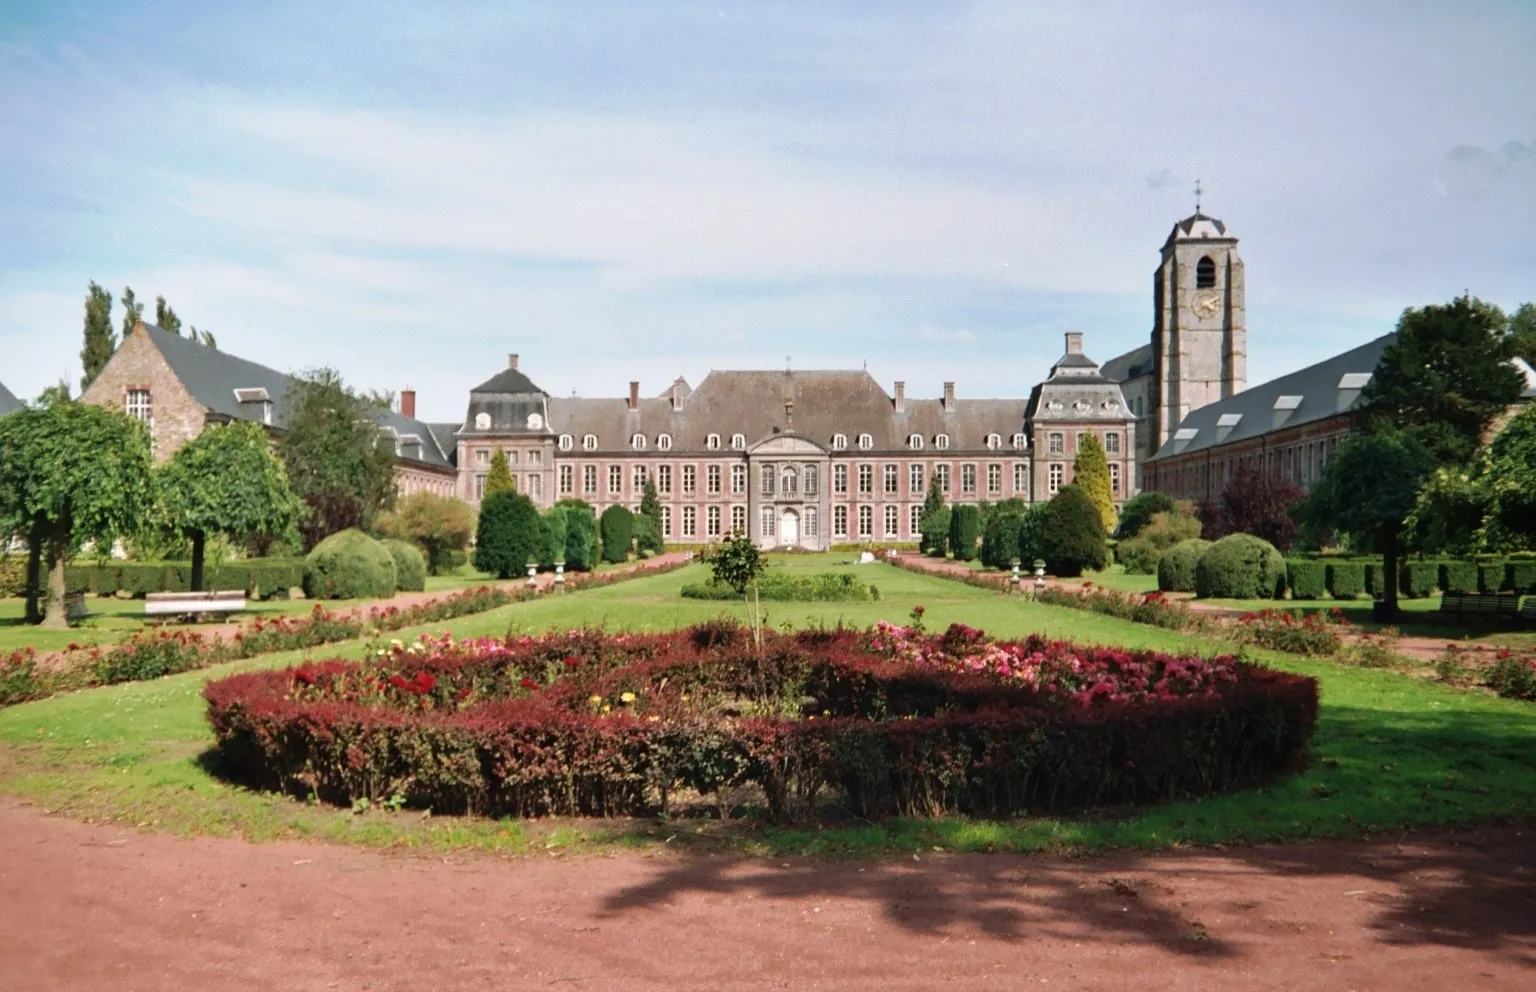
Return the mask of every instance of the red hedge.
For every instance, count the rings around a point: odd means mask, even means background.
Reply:
[[[830,788],[861,816],[963,814],[999,816],[1206,795],[1260,783],[1302,768],[1319,707],[1316,681],[1233,661],[1087,648],[1037,639],[991,643],[962,627],[933,638],[891,627],[769,635],[761,658],[729,627],[712,626],[669,634],[605,637],[585,632],[508,642],[441,643],[393,650],[366,664],[335,662],[233,676],[205,687],[210,717],[228,773],[253,784],[340,802],[402,796],[414,805],[492,815],[620,815],[653,812],[682,789],[708,793],[727,786],[756,785],[779,821],[803,814]],[[982,668],[1008,658],[1025,677]]]

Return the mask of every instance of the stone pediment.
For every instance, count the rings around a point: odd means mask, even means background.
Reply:
[[[749,446],[748,454],[754,456],[818,456],[825,455],[828,449],[810,438],[798,434],[785,432],[771,435]]]

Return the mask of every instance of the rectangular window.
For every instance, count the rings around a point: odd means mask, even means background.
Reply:
[[[697,468],[693,465],[683,465],[681,468],[681,493],[685,496],[690,496],[695,494],[697,481]]]
[[[559,466],[559,491],[562,496],[568,496],[574,494],[574,466],[567,464],[563,464]]]
[[[1111,463],[1109,466],[1111,487],[1112,495],[1118,498],[1121,494],[1120,482],[1121,476],[1121,467],[1119,463]]]
[[[509,464],[518,464],[518,449],[502,449],[507,458]]]
[[[866,464],[862,464],[858,466],[858,492],[861,494],[873,494],[873,466]]]
[[[741,495],[745,493],[747,484],[747,467],[742,464],[733,464],[731,467],[731,493],[734,495]]]
[[[1048,454],[1064,454],[1064,435],[1061,433],[1050,433],[1048,436]]]
[[[721,538],[722,526],[722,508],[715,503],[706,507],[706,536],[710,538]]]
[[[591,496],[596,495],[598,488],[598,470],[596,465],[585,465],[583,468],[583,494]]]
[[[972,464],[965,464],[961,466],[961,488],[963,494],[972,495],[976,493],[977,485],[977,472],[976,465]]]
[[[1016,493],[1022,493],[1027,491],[1028,485],[1028,475],[1026,463],[1020,462],[1016,462],[1013,466],[1013,491]]]
[[[848,466],[840,464],[833,467],[833,493],[846,494],[848,491]]]
[[[915,539],[921,534],[921,527],[922,505],[914,503],[909,506],[908,521],[909,526],[908,535],[909,539]]]
[[[744,535],[746,530],[747,518],[747,508],[743,505],[733,505],[731,508],[731,531],[733,535]]]
[[[775,510],[771,507],[764,507],[761,511],[760,520],[761,532],[760,536],[766,538],[774,537],[775,522]]]
[[[1106,454],[1120,454],[1120,434],[1116,432],[1111,432],[1106,434],[1104,439],[1105,445]]]
[[[691,505],[682,506],[682,537],[691,538],[697,536],[697,508]]]
[[[1053,463],[1049,465],[1048,474],[1048,492],[1054,494],[1058,492],[1062,484],[1064,471],[1062,463]]]
[[[884,523],[885,529],[884,534],[887,539],[893,539],[898,537],[899,515],[899,506],[892,504],[887,504],[884,509]]]
[[[848,534],[848,507],[844,505],[833,506],[833,536],[846,538]]]
[[[806,537],[816,537],[818,534],[818,512],[816,507],[806,507],[804,515],[804,532]]]
[[[542,451],[538,450],[531,450],[527,452],[527,463],[531,466],[542,466]]]
[[[648,468],[644,465],[635,465],[633,472],[633,492],[639,494],[643,493],[648,476]]]
[[[760,475],[761,487],[761,495],[772,497],[775,493],[775,478],[776,476],[775,467],[771,465],[766,465],[762,467]]]
[[[129,389],[126,394],[125,405],[125,411],[127,415],[146,424],[152,423],[152,407],[150,390],[144,389]]]
[[[610,465],[608,471],[608,493],[611,495],[621,493],[623,484],[623,473],[622,466],[618,465]]]
[[[657,483],[658,493],[664,495],[671,495],[673,488],[673,472],[671,464],[663,464],[658,466],[657,471]]]
[[[663,537],[670,539],[673,535],[673,522],[672,507],[664,504],[661,508],[662,512],[662,529]]]
[[[490,461],[490,453],[488,449],[475,449],[475,464],[478,466],[488,466]]]
[[[874,518],[873,506],[867,505],[858,506],[858,537],[863,538],[873,538]]]
[[[899,470],[897,465],[893,464],[888,464],[884,466],[883,475],[883,490],[885,494],[894,495],[898,494],[899,478]]]
[[[786,467],[781,476],[781,495],[785,497],[795,497],[797,490],[797,476],[793,469]]]
[[[485,474],[477,474],[474,478],[474,494],[476,501],[483,501],[486,478]]]
[[[987,465],[987,491],[990,493],[1001,493],[1002,489],[1002,475],[1003,477],[1002,465],[996,463]]]
[[[706,477],[707,493],[711,495],[719,495],[722,490],[722,467],[716,464],[712,464],[706,467]]]
[[[925,483],[924,474],[924,469],[922,463],[913,463],[909,465],[909,493],[916,495],[924,492]]]
[[[806,465],[804,472],[804,492],[807,497],[814,497],[818,495],[819,477],[819,471],[817,466],[813,465]]]
[[[951,493],[951,478],[950,467],[947,463],[934,466],[934,474],[938,481],[938,487],[941,493],[947,496]]]

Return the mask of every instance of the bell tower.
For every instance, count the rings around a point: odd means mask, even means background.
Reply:
[[[1176,224],[1161,249],[1161,262],[1154,277],[1152,429],[1145,432],[1146,457],[1156,452],[1191,411],[1246,389],[1246,348],[1244,266],[1237,252],[1238,240],[1222,221],[1203,214],[1199,201],[1201,189],[1196,183],[1196,213]]]

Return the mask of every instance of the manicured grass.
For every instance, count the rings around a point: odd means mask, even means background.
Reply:
[[[1536,814],[1536,706],[1447,688],[1416,678],[1267,653],[1255,655],[1270,664],[1320,678],[1324,705],[1309,772],[1264,788],[1206,800],[1080,817],[1045,817],[996,822],[957,818],[785,831],[750,821],[494,821],[371,811],[362,815],[233,787],[210,775],[201,763],[211,744],[199,693],[203,681],[245,668],[296,664],[302,656],[291,652],[149,682],[91,690],[0,711],[0,789],[79,818],[120,820],[175,832],[246,836],[254,840],[310,836],[368,844],[527,851],[663,841],[773,853],[816,852],[869,856],[891,851],[1091,848],[1302,839],[1441,823],[1461,823]],[[881,565],[837,565],[850,555],[775,558],[774,568],[809,572],[851,568],[882,591],[880,602],[840,604],[776,603],[768,611],[773,626],[902,621],[920,603],[930,629],[958,620],[1007,638],[1038,631],[1081,641],[1204,653],[1227,649],[1220,643],[1077,611],[1051,607]],[[661,630],[723,614],[741,616],[740,607],[681,600],[676,590],[707,573],[697,567],[610,587],[519,604],[445,625],[458,637],[601,625],[613,630]],[[368,645],[354,642],[313,652],[315,657],[360,657]]]

